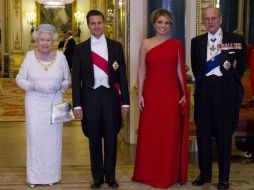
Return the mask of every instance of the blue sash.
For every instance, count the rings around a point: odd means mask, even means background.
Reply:
[[[221,64],[221,53],[219,54],[215,57],[214,58],[213,62],[211,59],[207,62],[205,70],[205,74],[209,73],[209,72]]]

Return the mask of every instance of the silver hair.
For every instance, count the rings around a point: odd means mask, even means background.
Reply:
[[[58,39],[58,33],[57,35],[55,27],[49,24],[42,24],[37,27],[37,28],[32,34],[33,39],[36,41],[40,33],[48,33],[52,36],[52,40],[55,41]]]

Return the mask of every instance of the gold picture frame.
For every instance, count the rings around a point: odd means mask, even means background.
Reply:
[[[200,30],[201,26],[201,0],[197,0],[196,3],[196,35],[200,35],[201,33],[201,28]]]
[[[74,13],[76,12],[77,8],[77,2],[78,1],[74,0],[73,3],[65,5],[65,9],[55,8],[57,9],[45,9],[43,5],[36,3],[36,10],[37,20],[36,18],[37,23],[36,24],[37,26],[44,23],[50,24],[56,27],[57,32],[61,35],[64,32],[62,31],[67,31],[71,30],[73,33],[74,35],[77,31],[77,29],[74,18]]]
[[[202,34],[206,32],[206,30],[202,21],[202,9],[209,6],[215,6],[217,2],[217,0],[196,0],[196,35],[198,35]]]

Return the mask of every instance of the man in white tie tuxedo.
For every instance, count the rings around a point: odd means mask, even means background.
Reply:
[[[99,188],[105,182],[112,188],[118,188],[118,184],[115,177],[116,158],[117,146],[117,135],[121,128],[121,114],[127,114],[129,107],[129,96],[124,55],[122,45],[118,42],[107,38],[104,34],[104,30],[105,26],[104,21],[104,16],[99,10],[90,10],[87,15],[87,24],[91,34],[90,38],[76,46],[73,57],[72,80],[72,86],[74,113],[75,117],[81,120],[83,133],[89,138],[89,145],[92,175],[93,179],[92,189]]]
[[[241,82],[241,78],[244,72],[246,63],[246,45],[243,37],[235,34],[226,32],[221,30],[222,16],[220,10],[215,7],[206,7],[202,13],[202,20],[208,33],[203,34],[192,39],[191,44],[191,60],[192,70],[195,77],[194,108],[194,118],[197,129],[198,158],[200,174],[192,184],[198,186],[211,182],[212,170],[212,137],[215,138],[217,144],[219,173],[219,181],[217,185],[217,189],[229,189],[230,158],[231,154],[232,135],[238,123],[240,105],[243,97],[243,87]]]
[[[72,60],[73,54],[76,44],[76,42],[73,36],[72,37],[72,33],[71,31],[67,31],[65,35],[66,36],[65,41],[65,43],[63,47],[63,52],[66,57],[70,70],[71,72],[72,68]]]

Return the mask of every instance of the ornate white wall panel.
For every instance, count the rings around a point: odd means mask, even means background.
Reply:
[[[136,143],[136,130],[138,126],[139,112],[137,102],[137,79],[138,61],[138,57],[140,45],[143,39],[146,37],[147,29],[146,17],[147,13],[147,7],[146,0],[130,0],[130,60],[129,58],[130,66],[130,96],[131,100],[130,115],[130,142],[131,144]]]

